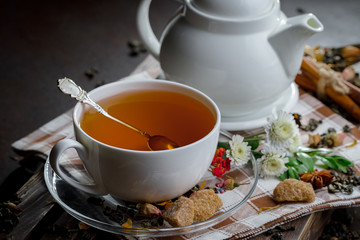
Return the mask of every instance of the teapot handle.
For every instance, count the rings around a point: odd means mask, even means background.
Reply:
[[[148,51],[159,61],[160,51],[160,43],[156,36],[155,35],[152,29],[149,18],[149,13],[150,5],[152,0],[141,0],[138,8],[137,15],[137,28],[139,32],[140,37]],[[168,25],[165,29],[166,32],[166,30],[173,21],[182,15],[183,11],[183,10],[182,6],[176,13]]]

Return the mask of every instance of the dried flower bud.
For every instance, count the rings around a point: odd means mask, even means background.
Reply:
[[[146,217],[153,218],[157,218],[163,215],[162,214],[162,213],[158,208],[151,204],[147,203],[143,204],[141,204],[139,209],[139,213],[144,216]]]
[[[353,68],[354,67],[348,66],[350,67],[347,67],[343,70],[341,74],[343,79],[346,81],[348,81],[354,79],[356,76],[355,72]]]
[[[11,210],[17,213],[24,211],[15,204],[11,202],[7,202],[6,204],[10,210]]]
[[[343,58],[355,58],[360,55],[360,48],[353,46],[349,45],[351,46],[347,46],[343,48],[341,53]]]
[[[83,222],[79,222],[78,225],[79,229],[82,230],[86,230],[92,228],[90,226]]]
[[[345,134],[343,133],[334,133],[336,134],[332,134],[330,137],[333,141],[333,147],[336,147],[342,145],[343,143],[344,137],[345,139]]]
[[[216,187],[223,188],[225,190],[232,190],[236,187],[234,187],[235,182],[233,178],[229,177],[225,180],[222,180],[222,181],[215,184]]]
[[[321,136],[317,134],[313,135],[314,134],[308,134],[309,138],[308,139],[308,143],[310,147],[315,147],[319,144],[321,140]]]

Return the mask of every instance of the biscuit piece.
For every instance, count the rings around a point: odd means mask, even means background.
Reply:
[[[190,197],[190,199],[194,201],[194,205],[195,209],[194,214],[194,221],[204,221],[208,219],[212,216],[214,215],[215,211],[216,210],[222,206],[223,204],[220,198],[213,190],[209,189],[204,189],[193,193]]]
[[[172,204],[170,208],[165,211],[163,215],[163,218],[167,221],[173,226],[178,227],[190,225],[193,223],[194,215],[194,202],[188,198],[182,196]]]
[[[294,179],[286,179],[278,184],[275,188],[273,192],[273,196],[276,202],[313,202],[315,199],[315,193],[313,188],[311,184],[300,180]]]

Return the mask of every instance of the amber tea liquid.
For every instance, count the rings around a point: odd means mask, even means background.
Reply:
[[[187,145],[200,139],[209,133],[213,128],[216,122],[215,117],[207,107],[198,101],[183,94],[160,90],[143,90],[124,93],[98,102],[109,114],[140,129],[145,131],[151,135],[162,135],[167,137],[181,146]],[[90,136],[99,141],[112,146],[128,149],[149,151],[147,144],[147,138],[132,130],[112,120],[107,118],[92,109],[84,114],[81,120],[81,128]]]

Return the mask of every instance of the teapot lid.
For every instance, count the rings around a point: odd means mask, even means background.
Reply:
[[[257,17],[262,15],[270,11],[273,6],[274,0],[192,0],[191,5],[198,10],[203,12],[217,17],[228,18],[238,18]]]

